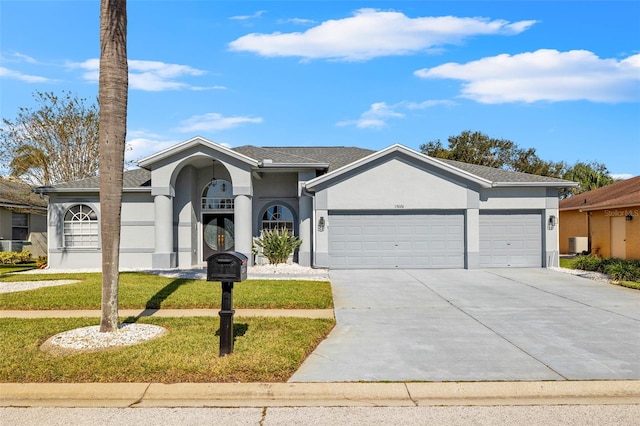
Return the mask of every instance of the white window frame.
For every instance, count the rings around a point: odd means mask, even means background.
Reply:
[[[97,214],[93,208],[85,204],[77,204],[68,208],[65,212],[63,219],[63,247],[68,248],[95,248],[99,247],[99,222]]]
[[[295,235],[295,216],[293,210],[288,206],[282,203],[276,203],[267,207],[262,214],[260,222],[260,230],[287,229],[291,235]],[[271,211],[277,208],[286,209],[291,219],[281,217],[284,212],[275,211]],[[264,218],[270,214],[270,218]]]

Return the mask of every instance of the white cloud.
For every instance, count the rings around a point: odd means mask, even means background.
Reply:
[[[516,102],[557,101],[569,101],[582,100],[611,103],[620,102],[631,102],[640,100],[640,53],[621,60],[600,58],[590,51],[578,50],[563,52],[547,49],[512,55],[505,54],[485,58],[464,64],[448,63],[428,69],[417,70],[413,74],[422,78],[454,79],[463,81],[461,96],[482,103],[490,104]]]
[[[347,120],[336,123],[337,126],[354,126],[360,128],[374,128],[378,129],[387,126],[387,119],[396,118],[404,118],[405,114],[398,111],[403,109],[410,110],[415,110],[428,108],[442,105],[449,106],[456,104],[448,100],[431,100],[417,103],[416,102],[402,101],[390,106],[383,102],[373,103],[368,110],[362,113],[359,119],[355,120]]]
[[[629,179],[634,177],[636,175],[625,173],[621,173],[623,174],[611,174],[611,177],[617,180],[624,180]]]
[[[208,113],[206,114],[194,116],[181,122],[181,126],[177,130],[181,132],[190,133],[201,131],[224,130],[234,128],[246,123],[262,123],[263,119],[260,117],[247,117],[239,116],[225,117],[218,113]]]
[[[23,81],[29,83],[40,83],[56,81],[45,77],[39,76],[26,74],[3,67],[0,67],[0,78],[12,79],[17,80]]]
[[[36,59],[30,56],[17,52],[16,52],[11,55],[15,58],[20,62],[26,62],[32,64],[37,64],[38,62]]]
[[[264,14],[267,12],[264,10],[260,10],[251,15],[241,15],[229,17],[230,20],[237,20],[244,21],[259,18]]]
[[[207,72],[185,65],[164,63],[159,61],[128,60],[129,72],[129,87],[134,90],[153,91],[178,90],[184,89],[197,90],[219,89],[223,86],[215,86],[207,88],[200,86],[193,86],[179,79],[188,77],[204,75]],[[82,77],[89,81],[97,82],[99,78],[99,59],[90,59],[80,63],[69,63],[68,65],[73,68],[78,68],[86,70]]]
[[[158,135],[150,134],[143,132],[129,132],[127,142],[126,140],[125,163],[134,163],[141,159],[170,147],[178,143],[178,141],[168,140],[170,141],[164,140]]]
[[[263,56],[273,57],[280,56],[297,56],[307,59],[322,58],[358,61],[384,56],[404,55],[427,50],[447,44],[459,43],[466,38],[478,35],[501,34],[508,35],[520,33],[536,23],[531,20],[512,23],[502,20],[490,20],[486,18],[461,18],[452,16],[411,18],[399,12],[373,9],[359,9],[349,18],[326,21],[304,32],[282,33],[277,32],[269,34],[254,33],[243,36],[229,43],[230,50],[253,52]]]
[[[316,21],[311,19],[297,18],[292,18],[288,19],[279,21],[279,23],[290,23],[298,25],[312,25],[316,23]]]

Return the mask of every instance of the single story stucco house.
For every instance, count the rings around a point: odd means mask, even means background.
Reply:
[[[47,202],[44,197],[40,197],[32,192],[32,187],[20,181],[0,177],[0,252],[12,252],[29,251],[34,257],[46,255],[47,247]]]
[[[253,262],[252,250],[253,240],[264,229],[286,228],[301,238],[302,244],[295,255],[295,261],[304,266],[340,268],[452,268],[513,267],[545,267],[558,265],[558,188],[576,186],[573,182],[433,158],[400,145],[394,145],[379,151],[347,147],[265,147],[247,146],[228,148],[200,137],[196,137],[138,161],[140,169],[125,171],[122,216],[121,266],[129,268],[189,268],[203,265],[206,259],[216,251],[233,250],[243,253]],[[100,213],[98,177],[36,189],[48,196],[49,268],[94,268],[100,265]]]
[[[629,179],[622,180],[606,186],[578,194],[560,201],[559,206],[559,217],[560,247],[561,253],[580,253],[584,251],[599,256],[626,259],[640,259],[640,175]]]

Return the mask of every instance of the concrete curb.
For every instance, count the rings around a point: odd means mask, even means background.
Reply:
[[[150,383],[96,383],[76,384],[0,383],[0,406],[7,407],[250,407],[281,406],[287,407],[334,406],[381,406],[392,407],[415,406],[520,405],[554,405],[613,404],[640,405],[640,381],[508,382],[378,383],[182,383],[172,384]]]
[[[311,318],[334,318],[334,313],[333,309],[235,309],[235,317],[288,317]],[[102,313],[98,310],[0,310],[0,318],[70,318],[93,317],[99,318]],[[219,309],[119,309],[119,317],[177,317],[210,316],[218,317]]]

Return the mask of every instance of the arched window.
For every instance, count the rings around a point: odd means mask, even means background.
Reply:
[[[294,217],[292,212],[287,206],[276,204],[267,208],[262,217],[261,229],[267,230],[278,229],[287,229],[291,235],[294,231]]]
[[[64,217],[64,247],[98,247],[98,235],[99,225],[97,215],[88,205],[79,204],[68,209]]]
[[[233,188],[230,182],[220,179],[215,179],[208,184],[204,189],[202,195],[202,210],[233,210],[234,206]]]

